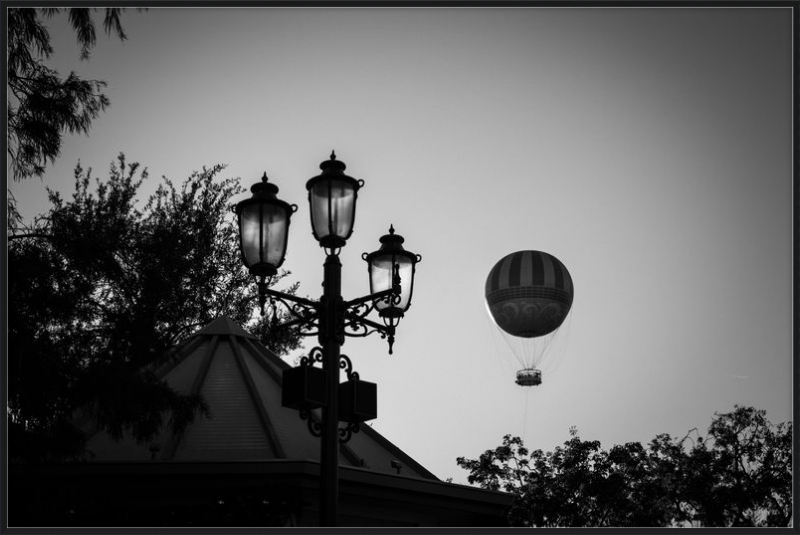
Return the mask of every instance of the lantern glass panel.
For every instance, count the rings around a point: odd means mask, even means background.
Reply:
[[[242,249],[246,266],[250,267],[260,264],[269,264],[276,268],[282,264],[285,255],[286,239],[288,228],[288,214],[284,207],[278,205],[265,203],[252,203],[243,207],[240,216],[240,233],[242,241]]]
[[[330,179],[332,180],[321,180],[311,188],[309,197],[312,223],[317,240],[332,236],[347,240],[352,231],[354,215],[356,192],[352,183],[344,180]]]
[[[396,305],[380,300],[376,303],[376,307],[379,311],[394,307],[404,311],[408,308],[412,290],[413,280],[413,262],[407,257],[403,255],[395,255],[389,253],[376,255],[372,260],[370,273],[371,293],[387,290],[392,288],[392,268],[393,264],[397,264],[399,268],[398,272],[401,280],[401,298],[399,304]]]

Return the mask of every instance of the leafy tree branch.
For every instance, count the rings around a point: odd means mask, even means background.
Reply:
[[[99,9],[81,8],[12,8],[7,10],[8,45],[7,50],[7,83],[8,89],[7,112],[8,137],[7,146],[12,178],[17,181],[34,176],[42,177],[48,163],[53,163],[60,154],[64,134],[88,134],[91,124],[109,106],[110,101],[103,92],[107,82],[96,80],[85,80],[73,71],[64,78],[54,69],[45,65],[53,53],[49,32],[44,21],[64,11],[77,38],[81,60],[88,60],[97,40],[93,15]],[[102,26],[108,36],[115,35],[121,40],[127,39],[120,20],[122,8],[106,8]]]

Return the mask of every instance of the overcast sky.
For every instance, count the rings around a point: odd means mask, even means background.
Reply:
[[[80,62],[74,36],[59,18],[50,23],[58,70],[107,81],[111,107],[95,121],[89,136],[67,137],[59,160],[43,178],[9,185],[27,219],[46,209],[45,185],[70,195],[77,161],[102,177],[119,152],[149,168],[151,192],[163,174],[179,183],[193,171],[220,163],[247,188],[266,171],[285,201],[300,205],[292,221],[286,264],[303,295],[320,296],[324,255],[311,234],[305,184],[334,149],[353,177],[363,180],[354,233],[341,255],[346,300],[368,293],[367,267],[361,258],[393,224],[409,250],[422,255],[411,308],[400,325],[393,357],[379,337],[347,339],[344,349],[363,379],[378,383],[379,415],[373,427],[441,478],[467,479],[454,458],[475,456],[500,444],[504,434],[522,435],[528,447],[549,450],[567,440],[573,424],[584,439],[599,439],[605,446],[707,428],[714,411],[729,412],[737,403],[765,409],[774,423],[792,419],[791,312],[792,181],[791,94],[791,10],[774,8],[558,8],[292,8],[152,9],[126,12],[121,20],[130,39],[124,43],[101,36],[89,62]],[[501,257],[522,249],[544,250],[563,261],[576,285],[572,310],[541,387],[523,388],[513,382],[518,365],[487,315],[483,298],[486,275]]]

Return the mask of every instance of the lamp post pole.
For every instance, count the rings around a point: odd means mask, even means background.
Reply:
[[[324,266],[324,285],[322,314],[326,317],[321,322],[319,333],[319,341],[323,349],[323,359],[322,368],[326,375],[327,385],[327,403],[322,409],[323,429],[321,439],[321,526],[335,526],[338,515],[338,452],[339,448],[338,423],[338,398],[340,347],[343,343],[344,333],[343,320],[340,308],[342,303],[341,288],[341,264],[337,255],[328,254]]]
[[[260,182],[251,187],[252,197],[236,204],[235,211],[238,217],[240,244],[243,262],[257,280],[262,317],[267,297],[279,300],[294,318],[281,326],[297,328],[302,336],[317,335],[320,345],[301,359],[301,365],[283,372],[283,406],[298,409],[313,435],[321,438],[320,465],[320,526],[337,526],[339,482],[338,474],[339,444],[346,442],[359,430],[359,424],[377,416],[376,384],[360,380],[349,358],[340,352],[346,336],[363,337],[376,332],[388,341],[391,355],[396,326],[410,305],[413,287],[415,265],[423,258],[402,248],[403,237],[394,234],[393,225],[380,240],[381,249],[361,256],[368,264],[371,294],[345,302],[341,294],[341,264],[338,255],[352,232],[358,189],[365,183],[344,174],[345,165],[332,153],[330,159],[319,165],[323,173],[307,182],[313,234],[328,255],[324,264],[323,296],[316,302],[270,289],[266,279],[276,275],[285,258],[290,218],[297,207],[277,198],[278,186],[269,182],[265,173]],[[380,324],[366,317],[374,309],[384,322]],[[339,386],[340,369],[346,369],[348,381]],[[317,421],[312,412],[321,408],[321,422]],[[322,371],[313,367],[315,362],[322,362]],[[346,427],[339,428],[340,420],[347,423]]]

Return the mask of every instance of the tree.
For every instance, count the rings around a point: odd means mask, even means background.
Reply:
[[[684,498],[692,514],[693,520],[707,526],[788,526],[792,518],[792,422],[773,424],[767,420],[765,411],[753,408],[737,406],[734,411],[724,414],[716,414],[705,439],[699,436],[686,456]]]
[[[714,416],[706,438],[692,436],[694,430],[681,439],[674,439],[667,434],[657,435],[646,448],[637,442],[616,445],[606,452],[597,441],[582,441],[573,427],[570,439],[552,452],[528,451],[519,437],[505,436],[501,446],[485,452],[477,459],[457,458],[457,464],[470,471],[468,481],[492,490],[501,490],[516,495],[507,517],[511,526],[603,526],[628,527],[686,525],[721,526],[787,526],[791,520],[791,422],[774,425],[766,421],[765,412],[749,407],[735,406],[734,411]]]
[[[42,177],[48,162],[52,163],[60,153],[63,133],[88,133],[91,123],[111,103],[102,90],[106,83],[98,80],[84,80],[73,71],[65,78],[44,63],[53,53],[48,30],[42,21],[64,10],[54,8],[13,8],[7,10],[8,45],[7,52],[7,85],[9,93],[7,101],[8,135],[7,149],[14,181],[34,176]],[[70,24],[76,33],[82,60],[87,60],[96,42],[96,33],[92,13],[98,9],[71,8],[66,10]],[[110,36],[113,32],[121,41],[127,38],[120,21],[121,8],[106,8],[103,22],[104,30]]]
[[[70,202],[49,190],[50,210],[32,226],[9,236],[9,456],[34,459],[78,457],[83,453],[83,436],[71,421],[77,408],[88,410],[97,425],[119,438],[126,431],[141,441],[149,440],[166,423],[178,432],[198,414],[204,414],[205,406],[200,397],[178,395],[152,373],[153,367],[172,357],[177,344],[199,328],[224,313],[248,328],[279,355],[300,345],[296,331],[279,332],[275,324],[285,318],[276,314],[252,320],[257,298],[256,286],[240,260],[235,218],[231,212],[231,197],[244,191],[234,179],[218,179],[222,165],[194,173],[177,189],[167,178],[141,208],[136,202],[138,191],[148,174],[119,156],[107,181],[95,180],[95,192],[90,191],[91,169],[75,168],[75,191]],[[272,279],[273,285],[288,275],[286,271]]]
[[[545,453],[541,450],[529,452],[519,437],[505,436],[501,446],[483,453],[478,460],[457,459],[458,465],[471,471],[468,481],[492,490],[501,490],[517,495],[507,518],[512,526],[572,527],[589,526],[627,526],[660,525],[669,514],[669,504],[664,500],[661,480],[649,464],[647,453],[638,442],[615,446],[609,451],[602,450],[598,441],[582,441],[573,428],[571,439],[553,451]]]

